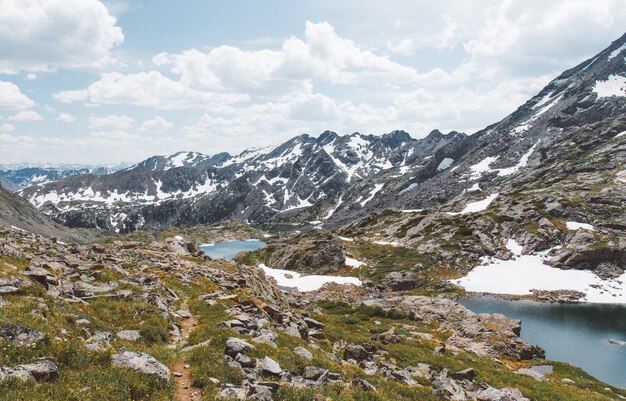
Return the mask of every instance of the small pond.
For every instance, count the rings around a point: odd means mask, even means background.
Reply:
[[[579,367],[600,380],[617,387],[626,387],[626,346],[608,343],[608,339],[613,339],[626,341],[626,305],[612,304],[553,304],[528,301],[511,301],[490,297],[475,296],[458,301],[469,309],[477,313],[500,313],[512,318],[522,320],[521,338],[530,343],[538,345],[545,349],[547,359],[566,362]]]
[[[213,259],[226,258],[224,259],[231,260],[238,253],[244,251],[253,251],[261,248],[265,246],[265,243],[259,240],[253,239],[248,240],[236,240],[219,242],[212,244],[205,244],[201,246],[202,250]]]

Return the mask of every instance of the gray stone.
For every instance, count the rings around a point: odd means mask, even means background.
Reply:
[[[29,345],[37,343],[44,339],[44,335],[41,333],[32,329],[22,326],[10,323],[0,323],[0,341],[4,341],[24,345]]]
[[[302,375],[304,379],[315,381],[319,379],[323,374],[327,372],[327,370],[325,369],[314,366],[306,366],[303,371]]]
[[[256,364],[255,360],[245,355],[240,353],[235,357],[235,361],[238,363],[243,367],[248,368],[253,368],[257,365]]]
[[[233,337],[231,337],[226,341],[225,354],[230,356],[234,358],[237,354],[245,352],[256,348],[253,345],[241,339]]]
[[[118,338],[119,338],[126,341],[134,342],[140,339],[141,335],[139,330],[124,330],[120,331],[116,334]]]
[[[279,364],[274,360],[266,356],[260,362],[260,367],[262,375],[278,376],[282,374],[282,370]]]
[[[16,379],[22,381],[34,380],[40,382],[49,382],[57,380],[59,377],[59,373],[58,368],[54,362],[48,359],[44,359],[30,364],[19,365],[12,368],[8,367],[0,367],[0,382],[7,379]]]
[[[477,395],[476,399],[479,401],[530,401],[529,399],[525,398],[522,394],[518,389],[508,388],[499,389],[489,388],[482,391]]]
[[[303,320],[309,328],[316,329],[320,329],[318,330],[324,329],[325,325],[322,323],[312,318],[308,317],[304,317]]]
[[[354,344],[348,344],[344,350],[344,360],[354,360],[360,362],[366,360],[370,360],[372,356],[363,346]]]
[[[394,291],[404,291],[416,288],[418,286],[421,284],[421,280],[418,275],[412,272],[408,271],[403,271],[401,272],[392,272],[386,275],[384,279],[381,281],[382,285]]]
[[[461,370],[451,374],[450,375],[451,378],[457,380],[469,380],[469,381],[473,380],[475,376],[475,372],[473,368],[469,368],[467,369]]]
[[[297,347],[293,349],[293,350],[295,354],[305,359],[309,360],[313,360],[313,356],[311,352],[305,348],[301,347]]]
[[[138,352],[124,351],[123,353],[112,355],[112,364],[116,367],[128,368],[145,374],[151,374],[156,375],[166,380],[170,380],[171,376],[171,373],[169,369],[149,354]]]
[[[367,381],[363,379],[359,378],[355,378],[352,382],[352,386],[359,388],[364,391],[369,392],[377,392],[377,389],[371,384]]]
[[[237,387],[228,387],[218,392],[216,396],[216,400],[238,400],[245,401],[247,398],[247,390],[243,388]]]

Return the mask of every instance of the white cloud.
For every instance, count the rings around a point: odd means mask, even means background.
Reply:
[[[38,113],[32,110],[27,110],[29,111],[21,111],[14,115],[9,117],[8,120],[11,121],[22,122],[35,121],[39,121],[43,119],[43,116],[42,116]]]
[[[58,101],[64,103],[70,103],[78,101],[82,101],[87,99],[89,95],[87,90],[70,90],[58,92],[53,94],[53,98]]]
[[[174,81],[157,71],[150,71],[130,74],[124,74],[116,72],[102,74],[99,81],[92,84],[85,90],[61,91],[52,96],[57,100],[63,102],[70,102],[84,100],[88,100],[96,104],[128,104],[165,109],[173,109],[214,106],[248,100],[248,96],[239,94],[203,92],[193,89],[179,81]]]
[[[1,123],[3,124],[0,124],[0,133],[9,133],[14,131],[15,129],[15,127],[13,125],[5,123]]]
[[[154,62],[159,66],[170,66],[173,74],[181,75],[181,82],[210,90],[282,94],[310,92],[310,81],[326,81],[336,84],[351,84],[379,82],[392,83],[417,81],[420,77],[415,69],[392,61],[388,58],[361,47],[351,40],[339,36],[332,25],[326,22],[316,23],[306,22],[304,39],[292,37],[284,41],[279,50],[264,49],[255,51],[247,51],[231,46],[219,46],[207,52],[193,49],[177,54],[162,53],[154,57]]]
[[[116,25],[116,19],[109,14],[105,6],[98,0],[0,0],[0,55],[0,73],[16,73],[20,71],[46,71],[59,68],[97,67],[111,61],[110,52],[114,47],[122,42],[124,38],[121,28]]]
[[[61,112],[56,119],[56,121],[66,123],[71,123],[75,121],[76,121],[76,117],[68,113],[65,113]]]
[[[85,89],[58,92],[53,95],[59,102],[67,102],[87,100],[95,104],[128,104],[165,109],[202,108],[249,101],[255,95],[267,100],[284,101],[298,94],[313,92],[313,83],[318,82],[343,85],[358,85],[423,83],[428,85],[447,83],[451,78],[442,68],[420,73],[413,68],[399,64],[384,56],[363,48],[351,40],[339,37],[331,24],[306,22],[304,39],[293,37],[285,40],[279,50],[265,49],[250,51],[227,45],[218,46],[208,51],[192,49],[175,54],[160,53],[153,58],[155,65],[161,68],[169,68],[169,73],[179,78],[173,79],[156,70],[125,74],[117,72],[103,73],[98,80]]]
[[[10,82],[0,81],[0,109],[27,109],[33,107],[36,103],[21,92],[18,86]]]
[[[96,129],[104,131],[125,130],[130,128],[134,120],[128,116],[118,115],[110,115],[101,117],[93,116],[89,117],[88,121],[90,129]]]
[[[24,79],[29,81],[36,80],[38,78],[37,74],[31,73],[27,73]]]
[[[413,38],[404,38],[396,43],[388,42],[387,46],[392,52],[404,55],[408,55],[412,54],[415,49],[415,44]]]
[[[527,0],[529,1],[507,0],[487,8],[484,13],[484,23],[478,34],[464,43],[464,48],[469,56],[458,71],[457,76],[473,79],[480,77],[495,79],[511,76],[536,76],[539,68],[542,72],[558,72],[566,67],[570,67],[591,56],[590,49],[600,50],[608,45],[607,37],[615,39],[623,33],[623,23],[626,19],[626,9],[621,1],[611,0],[586,1],[582,0],[556,1]]]
[[[174,124],[161,117],[157,116],[151,120],[147,120],[143,122],[140,128],[140,131],[157,132],[162,132],[167,131],[173,128]]]

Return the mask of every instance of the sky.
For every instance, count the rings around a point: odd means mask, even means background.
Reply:
[[[299,134],[318,135],[327,129],[344,134],[357,133],[380,135],[400,128],[418,139],[436,128],[444,132],[455,130],[471,134],[511,113],[561,72],[593,56],[625,33],[626,9],[622,0],[385,0],[268,0],[187,0],[180,2],[160,0],[0,0],[0,163],[112,165],[185,150],[213,154],[224,150],[234,154],[248,148],[277,144]]]

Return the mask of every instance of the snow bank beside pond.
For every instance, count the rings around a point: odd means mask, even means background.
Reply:
[[[583,301],[594,303],[626,303],[626,273],[617,279],[609,280],[603,280],[588,270],[564,270],[552,267],[544,263],[547,252],[534,255],[523,255],[508,261],[496,259],[486,260],[484,264],[475,268],[466,276],[451,282],[463,287],[468,292],[482,292],[496,294],[521,295],[529,295],[531,289],[544,290],[573,290],[583,292],[586,296]]]
[[[355,277],[327,276],[315,275],[304,276],[297,272],[286,270],[270,268],[263,264],[259,264],[258,267],[264,270],[265,274],[275,279],[280,287],[296,288],[302,292],[314,291],[320,288],[325,284],[331,282],[339,284],[352,284],[360,286],[362,281]]]

